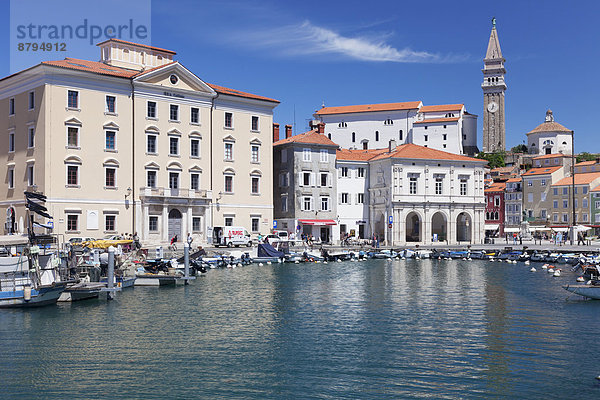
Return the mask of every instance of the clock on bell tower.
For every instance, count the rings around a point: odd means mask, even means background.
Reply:
[[[487,50],[484,60],[484,67],[482,71],[484,76],[482,86],[484,98],[483,141],[483,151],[488,153],[505,150],[505,91],[507,87],[504,78],[506,71],[504,67],[505,60],[502,56],[496,26],[496,19],[492,18],[492,27]]]

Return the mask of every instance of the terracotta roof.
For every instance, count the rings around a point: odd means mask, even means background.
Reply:
[[[436,160],[470,161],[475,161],[484,163],[488,163],[486,160],[469,157],[467,156],[450,153],[409,143],[398,146],[390,153],[385,153],[374,157],[373,160],[389,158],[427,159]]]
[[[522,174],[522,176],[528,176],[539,175],[550,174],[555,172],[561,168],[563,167],[561,166],[554,166],[550,167],[545,167],[533,168]]]
[[[506,183],[504,182],[496,182],[489,187],[484,190],[484,192],[495,192],[504,191],[506,187]]]
[[[515,182],[520,182],[522,181],[521,177],[513,177],[515,178],[511,178],[506,181],[506,183]]]
[[[528,135],[532,133],[547,132],[566,132],[571,133],[571,130],[556,122],[551,121],[553,122],[545,122],[539,125],[531,131],[526,134]]]
[[[169,50],[138,43],[122,40],[123,39],[112,38],[99,43],[96,45],[99,46],[108,42],[115,42],[133,45],[150,49],[158,51],[163,52],[169,53],[174,55],[177,53],[176,52]]]
[[[596,160],[591,160],[587,161],[583,161],[575,164],[575,166],[584,166],[593,165],[597,164]]]
[[[336,156],[337,160],[354,161],[367,161],[379,155],[388,151],[387,147],[382,149],[355,150],[351,149],[338,149]]]
[[[141,76],[143,75],[151,72],[168,66],[179,62],[177,61],[172,61],[159,66],[158,66],[144,70],[139,72],[135,77]]]
[[[416,121],[412,124],[419,124],[434,123],[451,122],[455,122],[459,120],[459,118],[457,117],[453,117],[451,118],[439,118],[425,119],[421,121]]]
[[[512,166],[506,166],[504,167],[498,167],[491,170],[490,173],[494,173],[495,172],[500,173],[505,172],[509,173],[513,171],[516,168]]]
[[[207,83],[210,87],[218,93],[222,94],[235,96],[254,99],[267,101],[270,102],[280,103],[278,100],[262,96],[244,92],[238,90],[225,87],[213,84]]]
[[[319,134],[317,130],[313,130],[300,134],[292,136],[292,137],[280,140],[274,143],[273,146],[277,146],[290,143],[296,143],[313,144],[333,146],[338,147],[338,145],[329,139],[323,134]]]
[[[600,192],[600,185],[595,186],[593,189],[590,190],[596,192]]]
[[[425,106],[421,107],[419,111],[424,113],[431,112],[455,111],[461,111],[465,105],[461,104],[446,104],[444,105],[435,105]]]
[[[401,110],[418,109],[421,104],[421,101],[414,101],[412,102],[386,103],[376,104],[356,105],[332,107],[324,107],[316,111],[315,115],[345,114],[350,113],[370,112],[379,111],[392,111]]]
[[[63,68],[84,71],[104,75],[126,78],[130,78],[140,73],[141,71],[112,66],[101,62],[76,59],[72,58],[65,58],[64,60],[50,61],[43,61],[41,64]]]
[[[568,157],[572,157],[569,155],[567,155],[559,153],[557,154],[547,154],[539,156],[534,157],[533,160],[544,159],[549,158]]]
[[[589,184],[593,181],[600,178],[600,172],[594,172],[592,173],[579,173],[575,174],[575,185],[582,185]],[[574,182],[572,176],[563,178],[551,186],[561,186],[570,185]]]

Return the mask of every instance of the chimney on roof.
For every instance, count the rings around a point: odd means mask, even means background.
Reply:
[[[279,139],[280,132],[279,131],[279,124],[277,123],[273,123],[273,143],[275,143],[280,140]]]
[[[285,135],[286,139],[292,137],[292,125],[285,125]]]
[[[394,150],[395,150],[397,146],[396,143],[395,139],[391,139],[389,142],[389,146],[388,151],[390,153]]]
[[[325,123],[321,122],[320,121],[317,125],[317,130],[319,134],[324,134],[325,127]]]

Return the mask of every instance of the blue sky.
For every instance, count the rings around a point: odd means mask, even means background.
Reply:
[[[497,27],[507,70],[506,115],[507,147],[522,143],[526,133],[543,121],[546,109],[551,108],[558,122],[575,131],[577,151],[600,152],[596,120],[599,110],[597,69],[600,64],[597,23],[600,12],[600,1],[510,1],[498,2],[466,1],[459,2],[437,1],[420,2],[365,0],[284,2],[272,0],[250,1],[171,1],[151,1],[151,41],[153,45],[176,51],[178,60],[205,81],[275,98],[282,102],[275,110],[275,122],[282,124],[295,123],[295,131],[299,133],[307,130],[307,122],[323,102],[328,106],[420,100],[425,104],[464,103],[468,111],[479,115],[479,143],[481,147],[483,100],[481,88],[482,68],[493,16],[497,17]],[[1,0],[0,22],[6,31],[0,42],[0,54],[9,55],[9,25],[8,0]],[[0,75],[5,76],[10,72],[9,56],[0,59]]]

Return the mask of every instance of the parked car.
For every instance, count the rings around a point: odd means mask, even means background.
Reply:
[[[287,237],[283,238],[279,236],[276,234],[269,234],[264,238],[264,242],[269,244],[273,245],[274,242],[287,239]]]

